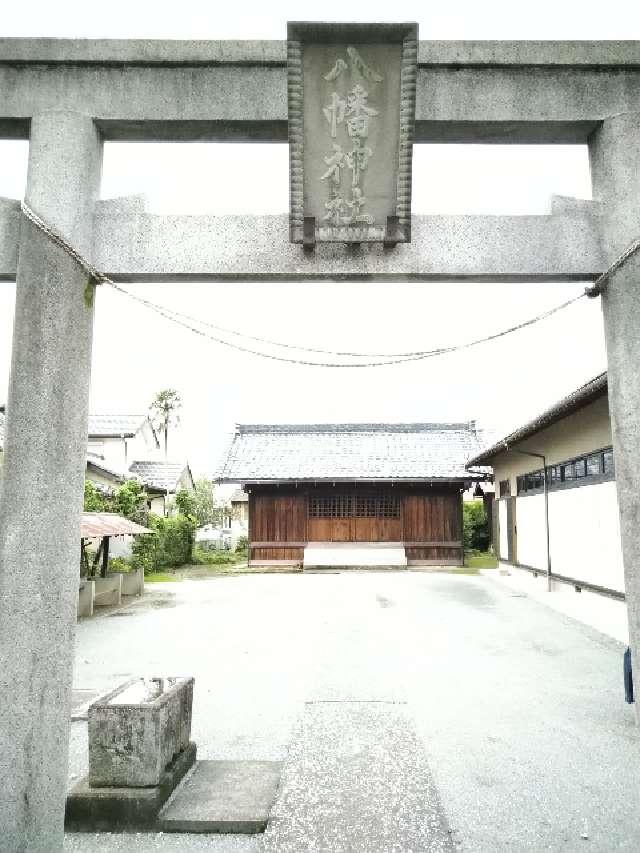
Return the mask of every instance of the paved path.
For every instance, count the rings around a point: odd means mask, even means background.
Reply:
[[[622,702],[621,645],[487,578],[402,572],[227,577],[162,586],[128,611],[79,624],[75,683],[78,689],[104,689],[135,674],[193,674],[196,678],[193,733],[202,758],[246,758],[284,761],[307,702],[403,702],[425,754],[451,836],[460,849],[472,851],[637,851],[640,845],[640,740],[632,708]],[[82,853],[101,850],[262,851],[263,839],[145,836],[68,836],[67,850]],[[86,724],[73,723],[71,773],[78,776],[86,766]],[[363,838],[361,847],[307,848],[317,850],[377,850]]]

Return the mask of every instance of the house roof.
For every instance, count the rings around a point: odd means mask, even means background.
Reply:
[[[101,473],[113,478],[114,481],[122,483],[128,479],[132,479],[132,477],[129,473],[106,465],[101,458],[88,454],[87,457],[87,467],[92,468]]]
[[[470,458],[467,464],[471,466],[490,464],[491,460],[497,455],[506,451],[512,446],[570,415],[606,394],[608,389],[607,372],[600,374],[559,401],[535,418],[481,452]]]
[[[474,476],[465,468],[465,460],[482,447],[473,423],[370,424],[255,425],[238,425],[233,440],[216,478],[219,483],[251,483],[285,481],[367,481],[468,480]]]
[[[149,460],[147,461],[134,461],[129,469],[130,473],[134,474],[146,484],[154,488],[167,492],[172,492],[176,491],[179,481],[186,470],[190,473],[188,464],[183,462],[179,463],[161,461]]]
[[[81,538],[100,537],[120,535],[136,535],[153,532],[147,528],[135,523],[124,517],[115,513],[83,512],[81,522]]]
[[[230,503],[247,502],[249,497],[247,493],[242,489],[236,489],[232,494],[230,498]]]
[[[89,415],[88,428],[88,434],[90,438],[97,437],[132,437],[136,434],[148,417],[145,413],[136,415]]]

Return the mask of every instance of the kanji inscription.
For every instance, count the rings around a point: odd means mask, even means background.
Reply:
[[[365,25],[289,24],[289,128],[291,171],[291,240],[295,242],[405,242],[410,240],[411,157],[415,106],[415,77],[417,54],[417,27],[413,25]]]

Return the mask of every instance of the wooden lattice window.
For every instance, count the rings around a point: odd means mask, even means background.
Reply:
[[[330,496],[312,496],[309,500],[309,518],[350,518],[355,517],[378,518],[400,518],[400,498],[393,496],[374,496],[332,495]]]

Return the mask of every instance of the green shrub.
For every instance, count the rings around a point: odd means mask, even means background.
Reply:
[[[235,554],[225,551],[210,551],[197,547],[193,550],[192,563],[196,565],[223,565],[235,563],[237,559]]]
[[[146,574],[157,571],[163,568],[180,566],[191,562],[194,542],[195,523],[192,518],[181,515],[163,518],[149,513],[147,525],[154,533],[136,537],[133,547],[133,564],[135,568],[142,566]]]
[[[132,566],[130,561],[125,558],[121,557],[115,557],[109,559],[109,571],[116,572],[124,572],[128,573],[132,570]]]
[[[488,549],[490,540],[490,534],[486,512],[482,500],[475,500],[463,503],[463,529],[464,547],[466,551],[472,550],[483,552]]]
[[[248,537],[245,535],[238,537],[236,545],[236,550],[235,548],[236,553],[242,553],[246,554],[248,547]]]

